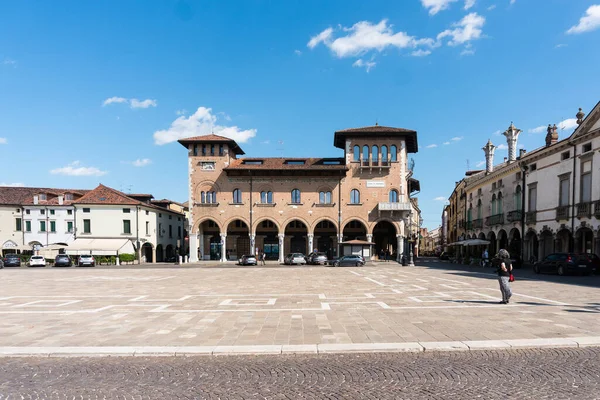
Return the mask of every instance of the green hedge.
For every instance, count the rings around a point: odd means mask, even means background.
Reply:
[[[121,263],[128,263],[132,262],[136,260],[136,256],[135,254],[131,254],[125,253],[119,255],[119,259]]]

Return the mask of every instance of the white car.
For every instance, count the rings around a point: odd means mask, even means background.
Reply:
[[[44,267],[46,266],[46,262],[44,257],[42,256],[31,256],[31,257],[28,264],[29,267],[34,267],[39,266]]]
[[[304,255],[305,254],[297,253],[289,253],[284,259],[284,264],[288,265],[292,265],[297,264],[303,265],[307,263],[307,261]]]

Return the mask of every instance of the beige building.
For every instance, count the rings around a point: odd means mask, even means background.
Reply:
[[[409,213],[413,210],[410,194],[418,190],[419,182],[411,177],[407,154],[418,152],[417,133],[413,130],[376,126],[343,130],[334,133],[334,146],[344,151],[343,157],[318,158],[237,158],[245,153],[234,140],[216,135],[208,135],[179,140],[188,151],[189,171],[189,236],[190,260],[203,259],[236,259],[244,254],[264,251],[267,259],[283,261],[285,254],[292,252],[309,253],[316,250],[327,253],[329,257],[338,256],[343,243],[354,240],[370,244],[362,254],[367,257],[387,251],[399,261],[404,252]],[[356,252],[351,246],[343,246],[345,252]]]

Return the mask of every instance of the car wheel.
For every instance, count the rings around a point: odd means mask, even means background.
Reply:
[[[557,272],[559,276],[563,276],[565,273],[564,268],[561,264],[560,266],[558,266]]]
[[[538,265],[534,265],[533,269],[534,273],[539,274],[540,274],[540,269]]]
[[[339,263],[338,262],[334,262],[336,263],[333,263],[333,267],[339,267]]]

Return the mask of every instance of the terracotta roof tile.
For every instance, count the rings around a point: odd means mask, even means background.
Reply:
[[[376,137],[382,137],[391,136],[396,137],[401,136],[405,138],[408,153],[414,153],[418,152],[417,132],[416,131],[403,128],[399,128],[376,125],[364,127],[353,128],[336,131],[334,135],[334,147],[345,149],[345,141],[346,137],[367,137],[371,136]]]
[[[116,190],[100,184],[99,186],[85,194],[85,195],[73,203],[78,204],[109,204],[138,205],[147,204],[137,200],[136,200],[123,193]]]
[[[38,187],[0,187],[0,204],[5,205],[34,205],[34,196],[45,193],[47,196],[47,200],[39,200],[37,205],[59,205],[58,200],[59,195],[64,195],[68,193],[73,194],[75,198],[85,195],[90,190],[74,189],[40,188]],[[69,200],[63,199],[63,205],[71,205],[75,200]]]
[[[206,135],[184,138],[177,141],[187,148],[188,144],[199,143],[226,143],[230,144],[232,151],[236,154],[240,155],[244,155],[245,153],[233,139],[222,136],[212,134]]]

